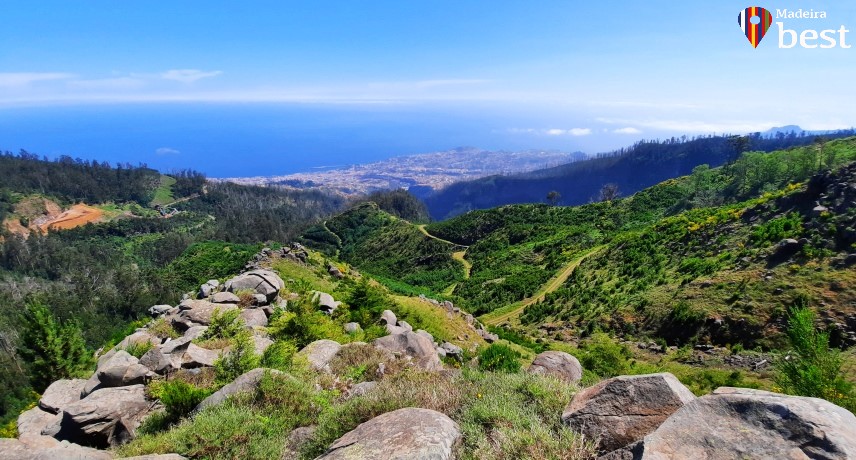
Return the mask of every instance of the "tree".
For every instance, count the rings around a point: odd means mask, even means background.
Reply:
[[[613,183],[607,183],[602,186],[599,193],[598,201],[612,201],[618,198],[621,194],[618,185]]]
[[[751,138],[748,136],[733,136],[729,138],[728,142],[732,149],[732,156],[729,162],[733,162],[739,159],[740,155],[748,150],[751,144]]]
[[[30,369],[30,377],[33,387],[40,392],[56,379],[79,377],[90,365],[91,359],[86,347],[79,324],[70,320],[60,322],[47,307],[39,303],[33,303],[28,306],[23,316],[23,326],[19,351]]]
[[[823,398],[852,410],[856,404],[853,393],[853,386],[844,377],[842,373],[843,360],[838,350],[830,347],[828,334],[817,330],[814,324],[815,315],[808,307],[805,299],[798,299],[791,310],[787,333],[792,349],[790,354],[779,362],[776,382],[786,394]]]
[[[554,190],[553,190],[549,192],[548,193],[546,197],[548,203],[552,206],[556,206],[559,202],[561,199],[561,195],[558,191]]]

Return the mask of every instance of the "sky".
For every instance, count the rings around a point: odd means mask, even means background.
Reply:
[[[852,104],[856,99],[856,48],[779,49],[779,29],[775,23],[755,50],[737,24],[738,13],[749,5],[777,9],[826,11],[827,19],[773,19],[798,33],[806,29],[856,30],[856,5],[851,1],[780,1],[754,5],[728,0],[617,2],[407,1],[221,2],[215,1],[85,2],[8,0],[0,9],[4,25],[0,30],[0,148],[154,164],[161,168],[198,167],[213,175],[251,174],[255,165],[223,166],[229,154],[252,154],[273,173],[470,145],[496,149],[552,148],[593,153],[626,145],[640,139],[685,134],[761,131],[795,123],[806,129],[848,128],[856,124]],[[856,32],[848,32],[845,44],[856,44]]]

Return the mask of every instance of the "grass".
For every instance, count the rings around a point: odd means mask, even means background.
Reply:
[[[454,314],[451,318],[445,308],[415,297],[396,296],[392,297],[397,305],[396,314],[399,320],[405,321],[415,329],[423,329],[432,334],[439,343],[446,341],[454,344],[466,350],[473,350],[487,344],[474,330],[469,327],[463,317]]]
[[[174,200],[172,190],[172,186],[176,183],[176,179],[170,176],[164,175],[160,175],[160,185],[155,191],[154,197],[150,203],[151,206],[159,205],[163,206],[173,202]]]

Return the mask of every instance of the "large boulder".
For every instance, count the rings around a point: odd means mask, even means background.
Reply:
[[[164,347],[155,347],[143,355],[140,359],[140,364],[145,366],[154,372],[162,375],[180,369],[182,364],[182,358],[180,354],[164,353]]]
[[[533,362],[527,370],[530,373],[540,375],[551,375],[573,384],[579,382],[582,377],[583,370],[581,365],[575,357],[567,353],[559,351],[546,351],[537,355]]]
[[[324,292],[318,291],[313,291],[312,300],[313,302],[317,302],[319,310],[328,314],[332,314],[333,311],[340,306],[341,302],[336,301],[330,294]]]
[[[694,400],[695,396],[670,373],[633,376],[622,376],[609,379],[577,393],[562,415],[562,420],[574,430],[583,434],[590,439],[599,440],[600,449],[606,452],[614,450],[639,440],[652,432],[671,415],[686,404]]]
[[[219,292],[210,297],[212,298],[209,300],[214,303],[221,304],[236,304],[240,302],[240,298],[235,294],[231,292]]]
[[[178,315],[177,320],[184,324],[189,324],[188,327],[195,325],[210,325],[211,320],[215,312],[222,314],[230,310],[234,310],[238,308],[235,304],[217,304],[202,300],[195,300],[189,299],[182,301],[179,307],[181,311]]]
[[[241,311],[239,318],[243,320],[246,326],[250,328],[257,327],[264,327],[268,325],[268,319],[266,314],[260,309],[246,309]]]
[[[454,448],[461,438],[460,428],[453,420],[441,413],[432,410],[419,408],[405,408],[380,415],[360,425],[334,442],[318,460],[372,459],[405,460],[449,460],[454,458]]]
[[[384,310],[381,315],[380,322],[384,325],[397,326],[397,318],[395,314],[390,310]]]
[[[220,357],[220,351],[214,350],[210,350],[203,348],[191,343],[181,356],[181,363],[182,368],[189,369],[204,367],[212,367],[217,359]]]
[[[42,436],[37,439],[17,440],[19,439],[0,438],[0,460],[113,460],[113,455],[109,452],[90,448],[67,442],[61,442],[48,436]]]
[[[96,373],[98,379],[102,387],[116,387],[143,383],[153,375],[150,369],[143,365],[139,364],[139,359],[129,354],[123,350],[119,350],[112,358],[99,367]]]
[[[253,270],[226,281],[226,290],[234,293],[243,290],[251,290],[258,294],[264,295],[268,302],[272,302],[277,296],[280,290],[284,288],[285,284],[281,278],[273,272],[268,270]]]
[[[676,412],[655,431],[638,444],[626,450],[622,457],[615,458],[664,460],[669,459],[830,459],[856,459],[856,416],[844,409],[822,399],[782,395],[759,390],[723,387],[684,406]]]
[[[52,427],[59,423],[61,416],[54,413],[47,412],[38,407],[22,412],[17,419],[17,428],[20,439],[25,440],[42,436],[44,431],[50,431]]]
[[[319,340],[309,344],[296,354],[306,358],[313,369],[321,371],[329,371],[329,363],[342,347],[340,343],[330,340]]]
[[[61,424],[55,438],[93,447],[104,448],[121,444],[133,438],[141,420],[152,410],[153,404],[145,399],[144,385],[133,385],[124,387],[101,389],[81,400],[63,408]]]
[[[71,379],[73,380],[62,379],[54,382],[45,390],[39,402],[39,407],[45,411],[55,414],[59,412],[67,405],[80,400],[82,391],[88,381],[81,379]]]
[[[417,366],[425,370],[434,371],[442,369],[442,365],[433,342],[425,335],[416,333],[409,331],[390,335],[376,339],[373,343],[376,347],[390,352],[399,356],[408,356],[412,358]]]
[[[275,369],[256,368],[243,374],[230,383],[226,385],[219,390],[209,396],[196,406],[195,412],[201,411],[202,409],[223,403],[228,397],[240,393],[246,393],[255,391],[266,372],[276,375],[286,375]]]

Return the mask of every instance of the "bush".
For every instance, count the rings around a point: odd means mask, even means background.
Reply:
[[[214,310],[208,329],[200,336],[199,341],[214,339],[230,339],[234,338],[240,334],[245,330],[244,322],[238,318],[241,310],[237,309],[229,310],[222,312],[218,309]]]
[[[23,328],[21,334],[20,354],[26,361],[30,369],[30,377],[33,387],[38,391],[42,391],[56,379],[79,377],[84,373],[91,363],[91,354],[87,351],[79,324],[73,321],[60,322],[46,306],[36,303],[28,306],[23,316]]]
[[[192,412],[195,407],[211,394],[210,390],[199,388],[181,380],[172,380],[170,381],[156,381],[149,385],[148,389],[150,396],[154,397],[160,400],[165,407],[166,413],[171,421],[176,421]]]
[[[214,364],[215,373],[217,382],[221,384],[227,384],[233,381],[241,375],[259,366],[259,357],[255,352],[255,346],[248,331],[243,331],[234,338],[234,345],[231,351],[217,359]]]
[[[126,346],[124,350],[131,355],[139,359],[146,353],[153,348],[154,345],[149,341],[143,342],[133,342]]]
[[[288,371],[291,367],[292,360],[297,350],[293,342],[285,340],[276,341],[266,349],[262,356],[260,366],[283,371]]]
[[[791,310],[787,333],[791,346],[791,354],[778,362],[776,382],[785,393],[797,395],[822,398],[847,408],[852,411],[856,410],[856,396],[853,391],[853,385],[846,380],[842,372],[843,360],[839,351],[829,347],[829,335],[816,329],[814,325],[814,315],[804,302],[799,302]]]
[[[612,377],[628,373],[629,365],[628,360],[631,355],[630,351],[624,346],[616,342],[605,333],[595,333],[590,340],[581,346],[582,354],[580,361],[584,369],[589,370],[604,378]]]
[[[512,373],[520,371],[521,366],[519,359],[520,355],[515,351],[506,345],[494,343],[488,346],[479,354],[479,368],[482,370],[506,372]]]

